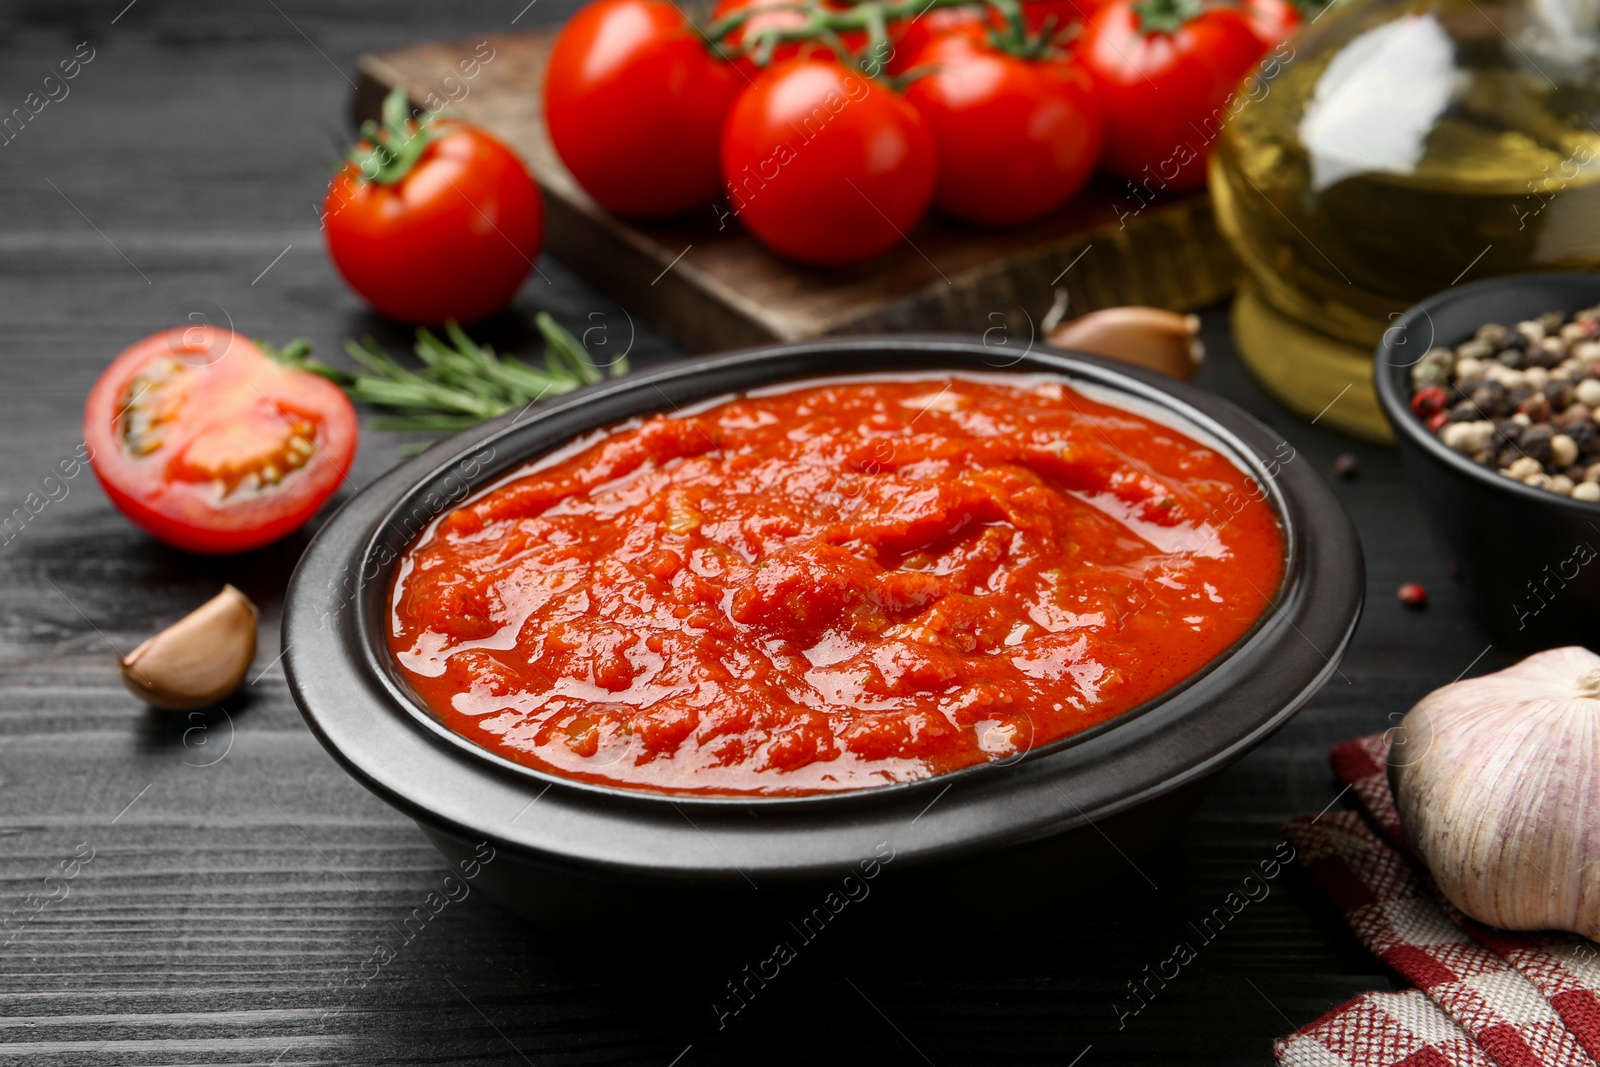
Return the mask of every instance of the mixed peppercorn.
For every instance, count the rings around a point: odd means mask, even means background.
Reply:
[[[1599,305],[1568,317],[1554,311],[1509,327],[1492,323],[1479,328],[1473,338],[1451,349],[1440,347],[1429,350],[1411,370],[1411,408],[1445,445],[1506,476],[1538,488],[1590,502],[1600,502],[1600,334]]]

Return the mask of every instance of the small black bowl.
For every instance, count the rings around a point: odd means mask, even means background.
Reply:
[[[1600,303],[1600,274],[1556,273],[1498,277],[1448,290],[1415,305],[1387,331],[1375,354],[1375,383],[1380,405],[1392,426],[1411,484],[1435,534],[1474,593],[1480,617],[1497,638],[1523,648],[1578,643],[1595,647],[1600,638],[1600,503],[1588,503],[1519,483],[1444,445],[1410,409],[1410,368],[1432,347],[1453,347],[1470,339],[1483,323],[1513,324],[1554,310],[1569,314]]]
[[[524,463],[606,423],[776,383],[824,375],[942,371],[997,371],[997,352],[976,340],[928,336],[823,340],[746,350],[637,372],[460,434],[390,472],[353,498],[319,531],[290,582],[282,627],[290,691],[320,741],[359,781],[415,820],[441,851],[502,903],[546,928],[583,937],[639,931],[638,922],[712,937],[798,915],[888,887],[901,904],[876,907],[875,924],[1003,893],[1009,910],[1046,907],[1146,852],[1180,825],[1205,781],[1285,723],[1333,674],[1358,620],[1364,584],[1360,546],[1346,514],[1309,463],[1269,430],[1231,405],[1189,385],[1093,357],[1048,350],[1006,357],[1004,372],[1051,373],[1094,395],[1162,419],[1223,451],[1262,485],[1281,522],[1287,547],[1285,578],[1265,616],[1233,648],[1177,688],[1088,732],[1026,753],[1006,766],[991,764],[917,782],[825,796],[774,798],[670,797],[582,784],[511,763],[446,730],[406,688],[384,643],[387,595],[399,556],[434,516]]]

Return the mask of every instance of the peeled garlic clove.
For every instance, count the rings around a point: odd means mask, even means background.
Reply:
[[[1389,774],[1406,837],[1448,900],[1468,916],[1495,927],[1513,930],[1558,929],[1600,938],[1600,657],[1578,646],[1538,653],[1503,671],[1449,685],[1428,695],[1402,720],[1391,750]]]
[[[222,592],[171,626],[143,642],[121,661],[122,678],[130,691],[153,706],[168,710],[190,710],[212,706],[233,693],[241,684],[256,652],[257,610],[250,600],[234,586],[226,584]]]
[[[1047,332],[1047,342],[1054,346],[1113,358],[1184,380],[1191,379],[1203,359],[1203,347],[1198,338],[1199,317],[1155,308],[1130,306],[1104,309],[1060,325]]]

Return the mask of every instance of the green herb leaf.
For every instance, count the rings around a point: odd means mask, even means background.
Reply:
[[[412,107],[404,91],[396,87],[385,97],[382,107],[383,124],[381,128],[369,119],[360,127],[364,142],[351,150],[347,158],[358,167],[363,180],[385,185],[395,184],[409,174],[435,135],[429,126],[430,114],[424,112],[413,121],[411,117]]]
[[[455,322],[446,323],[443,338],[426,328],[418,328],[414,351],[421,365],[414,370],[402,365],[369,336],[345,342],[345,351],[361,369],[352,375],[313,360],[309,341],[296,340],[279,349],[263,341],[256,342],[266,355],[286,365],[322,375],[342,386],[350,399],[382,409],[388,414],[372,423],[376,429],[449,434],[491,418],[626,372],[627,359],[619,360],[604,370],[597,366],[581,342],[546,313],[540,313],[535,320],[546,345],[547,371],[514,358],[497,356],[490,347],[479,345]],[[420,450],[406,447],[406,455]]]
[[[312,349],[311,342],[304,338],[294,339],[280,349],[259,338],[254,342],[265,355],[278,362],[295,368],[317,374],[341,385],[348,381],[348,375],[338,369],[322,363],[311,358]]]

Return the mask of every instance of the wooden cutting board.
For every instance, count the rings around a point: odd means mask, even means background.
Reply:
[[[451,114],[489,129],[521,153],[547,196],[547,251],[597,288],[693,352],[836,333],[918,330],[991,331],[995,339],[1017,344],[1034,335],[1059,286],[1069,292],[1071,314],[1119,304],[1143,304],[1187,310],[1216,301],[1232,290],[1237,267],[1219,232],[1204,192],[1146,202],[1102,179],[1049,219],[1007,231],[968,227],[929,215],[897,249],[856,268],[822,270],[799,266],[770,254],[735,224],[719,230],[714,211],[665,223],[639,224],[616,219],[588,198],[557,158],[544,124],[542,102],[544,72],[555,30],[428,44],[362,58],[355,107],[358,119],[375,118],[383,95],[398,85],[421,107],[447,102]]]

